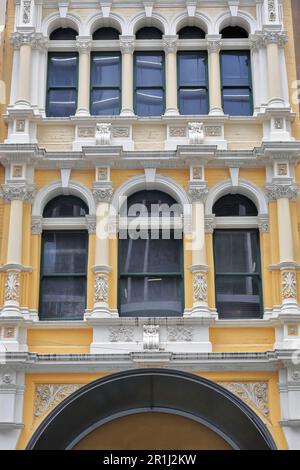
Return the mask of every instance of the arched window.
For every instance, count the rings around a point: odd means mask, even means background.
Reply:
[[[59,196],[48,202],[43,213],[45,225],[48,220],[65,217],[69,219],[74,217],[74,224],[68,222],[67,229],[56,230],[58,228],[44,230],[42,236],[41,271],[40,292],[40,305],[39,314],[40,320],[82,320],[86,304],[87,255],[88,251],[88,239],[87,230],[78,230],[76,220],[88,214],[87,205],[79,198],[72,196]]]
[[[94,39],[92,40],[118,40],[120,34],[118,30],[114,28],[110,27],[104,27],[97,29],[93,34],[92,38]]]
[[[225,27],[220,33],[221,34],[223,39],[229,39],[244,38],[248,38],[249,36],[248,32],[243,28],[239,26],[227,26],[229,27]]]
[[[220,319],[227,319],[260,318],[262,314],[262,294],[260,254],[259,233],[257,228],[246,228],[247,224],[255,227],[257,213],[257,209],[254,203],[243,195],[228,195],[220,198],[215,204],[213,209],[216,219],[217,228],[214,232],[214,253],[215,275],[216,305]],[[246,224],[242,223],[247,216]]]
[[[137,40],[156,39],[162,39],[162,33],[158,28],[152,27],[143,27],[136,32],[136,36],[135,34]]]
[[[58,28],[51,33],[49,39],[52,40],[71,41],[76,40],[76,36],[78,35],[77,31],[71,28]]]
[[[186,39],[205,39],[205,32],[201,29],[199,27],[193,26],[188,26],[181,28],[178,32],[178,38],[181,39],[185,40]]]
[[[182,209],[171,196],[162,192],[151,190],[137,192],[127,199],[127,228],[120,232],[119,247],[119,313],[122,317],[145,316],[181,316],[183,311],[183,276],[182,243],[181,215]]]

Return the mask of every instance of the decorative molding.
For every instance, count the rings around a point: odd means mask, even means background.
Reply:
[[[220,385],[239,397],[243,401],[255,408],[260,412],[267,418],[269,418],[269,405],[268,382],[216,382]]]
[[[23,24],[30,24],[31,20],[31,0],[25,0],[23,1],[23,5],[22,20]]]
[[[80,138],[94,138],[95,136],[95,127],[81,126],[79,126],[77,132],[77,136]]]
[[[170,137],[181,138],[185,138],[187,135],[187,128],[183,126],[173,126],[169,128],[169,135]]]
[[[220,38],[215,38],[211,39],[208,39],[207,43],[207,47],[208,53],[219,53],[220,50],[222,45],[222,42]]]
[[[207,188],[206,184],[201,184],[193,182],[190,182],[189,185],[188,193],[189,197],[192,202],[200,202],[204,203],[206,199],[209,192],[208,188]]]
[[[113,190],[110,185],[101,186],[99,185],[95,185],[92,191],[96,204],[97,203],[105,202],[110,203],[114,193]]]
[[[158,350],[159,348],[159,325],[155,325],[149,324],[151,325],[144,325],[143,328],[143,349],[146,350]]]
[[[93,234],[96,233],[96,216],[92,215],[86,215],[86,217],[87,229],[89,234]]]
[[[205,135],[208,137],[222,136],[222,127],[220,126],[205,126]]]
[[[266,216],[258,216],[258,227],[260,232],[264,233],[268,233],[270,228],[269,225],[269,218],[266,214]]]
[[[135,46],[135,37],[133,36],[120,36],[120,49],[123,55],[124,54],[133,54]]]
[[[26,44],[31,46],[33,49],[42,50],[46,49],[48,44],[48,38],[46,37],[41,33],[36,33],[32,31],[26,32],[21,32],[17,31],[17,32],[12,33],[10,42],[14,49],[18,50],[21,46]]]
[[[13,200],[23,200],[24,202],[28,202],[32,203],[35,195],[35,189],[34,185],[30,185],[17,183],[8,183],[10,184],[6,184],[2,185],[2,188],[1,195],[6,202],[10,202]]]
[[[175,36],[164,36],[163,39],[163,47],[166,54],[170,53],[174,53],[175,54],[177,50],[177,41],[178,37],[177,35]]]
[[[32,234],[39,235],[42,233],[43,229],[43,217],[41,216],[32,216],[31,223],[31,230]]]
[[[113,127],[112,132],[113,138],[129,138],[130,136],[130,127],[124,126],[125,127],[121,126],[123,127]]]
[[[15,302],[19,302],[20,294],[20,273],[16,271],[9,271],[7,274],[6,278],[5,287],[5,302],[9,302],[11,301]]]
[[[271,201],[277,200],[281,198],[287,198],[290,200],[295,200],[298,196],[298,187],[296,183],[286,184],[279,184],[273,183],[265,186],[265,193],[268,200]]]
[[[76,46],[80,54],[81,53],[89,53],[92,47],[92,38],[90,37],[77,37],[76,40]]]
[[[188,125],[188,133],[189,143],[193,145],[202,144],[203,144],[204,138],[204,126],[203,122],[189,122]]]
[[[283,300],[293,298],[293,299],[297,298],[297,292],[296,273],[293,271],[284,271],[282,274],[282,296]]]
[[[288,39],[287,34],[283,31],[263,31],[262,36],[262,40],[264,45],[267,45],[272,43],[276,44],[280,47],[284,47],[288,41]]]
[[[216,228],[216,224],[215,215],[206,215],[205,218],[205,232],[208,233],[213,233],[215,228]]]
[[[111,143],[111,123],[98,123],[96,124],[95,141],[96,145],[110,145]]]
[[[57,384],[36,384],[35,389],[34,414],[34,419],[39,418],[49,412],[53,409],[62,401],[74,392],[80,388],[85,384],[65,384],[59,383]]]
[[[277,14],[276,9],[275,0],[268,0],[268,18],[270,22],[276,22],[277,18]]]
[[[132,327],[121,326],[119,327],[113,327],[109,328],[109,341],[112,342],[132,342],[134,339],[134,328]]]
[[[4,326],[3,329],[3,338],[6,339],[10,339],[15,337],[15,331],[16,331],[14,326]]]
[[[193,278],[193,294],[194,302],[207,302],[207,282],[206,273],[194,273]]]
[[[108,277],[107,275],[102,273],[98,275],[96,272],[95,276],[94,289],[94,299],[95,303],[100,303],[102,302],[107,303],[108,301]]]
[[[175,326],[173,327],[168,327],[167,330],[167,335],[168,341],[175,342],[180,342],[180,341],[184,342],[188,342],[192,341],[193,337],[193,329],[190,327],[179,326]]]

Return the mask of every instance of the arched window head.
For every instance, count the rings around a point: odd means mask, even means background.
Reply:
[[[239,26],[227,26],[229,27],[225,27],[220,33],[221,34],[223,39],[227,39],[244,38],[248,38],[249,36],[248,32],[243,28]]]
[[[77,31],[71,28],[59,28],[55,30],[50,34],[50,40],[60,40],[71,41],[76,40],[76,36],[78,35]]]
[[[158,28],[152,27],[146,27],[139,29],[136,33],[136,38],[137,40],[154,39],[162,39],[162,33]]]
[[[51,200],[46,206],[43,213],[43,217],[48,218],[59,218],[66,217],[64,218],[73,217],[83,217],[89,213],[88,207],[84,201],[79,198],[75,196],[58,196]]]
[[[180,215],[182,211],[181,207],[173,197],[168,194],[161,191],[155,190],[143,190],[135,193],[130,196],[127,201],[127,205],[128,215],[132,215],[134,212],[134,205],[138,210],[138,205],[144,206],[143,216],[157,215],[157,212],[163,213],[167,211],[167,207],[168,208],[172,209],[171,215]],[[135,214],[138,216],[139,214]]]
[[[118,40],[120,34],[118,30],[114,28],[110,27],[104,27],[97,29],[93,34],[93,40]]]
[[[178,35],[179,39],[204,39],[205,37],[205,32],[201,29],[199,27],[193,26],[186,26],[179,30]]]
[[[237,194],[230,194],[224,196],[217,200],[213,207],[213,212],[216,217],[230,217],[257,216],[258,214],[257,208],[253,202],[245,196]]]

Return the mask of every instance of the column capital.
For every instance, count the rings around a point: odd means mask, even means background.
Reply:
[[[284,198],[286,198],[290,200],[295,200],[298,196],[298,186],[297,184],[293,182],[289,183],[277,183],[273,182],[275,183],[267,184],[265,187],[265,192],[266,196],[269,201],[272,201]]]
[[[280,47],[284,47],[285,45],[288,41],[288,37],[286,33],[286,32],[283,31],[265,30],[262,33],[262,38],[263,44],[267,46],[269,44],[276,44]]]
[[[120,49],[123,55],[124,54],[133,54],[134,50],[135,42],[135,36],[123,35],[121,36],[120,37]]]
[[[200,202],[204,203],[207,197],[209,191],[207,187],[206,183],[201,183],[203,184],[192,182],[190,182],[189,185],[188,194],[191,201],[192,202]]]
[[[208,52],[211,53],[218,53],[220,50],[222,45],[221,36],[222,35],[208,35],[206,36]]]
[[[104,202],[106,203],[110,203],[113,196],[113,191],[112,187],[110,183],[106,184],[102,184],[96,183],[95,184],[92,191],[96,204]]]
[[[178,35],[164,35],[163,38],[163,45],[165,53],[176,53],[177,49],[177,45]]]
[[[264,45],[264,43],[262,33],[258,32],[257,32],[254,34],[249,35],[250,45],[251,50],[253,51],[257,51],[263,47]]]
[[[21,201],[32,203],[35,195],[35,187],[34,185],[15,183],[9,183],[2,185],[1,191],[1,195],[5,202],[10,202],[14,200],[23,200]]]
[[[76,46],[80,54],[81,53],[89,53],[91,49],[92,45],[92,37],[90,36],[77,36],[76,41]]]
[[[12,33],[10,40],[11,45],[17,50],[23,45],[30,45],[34,49],[42,50],[47,48],[48,42],[48,38],[41,33],[37,33],[31,29],[27,31],[19,31]]]

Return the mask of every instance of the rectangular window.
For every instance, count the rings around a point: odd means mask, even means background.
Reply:
[[[219,318],[224,319],[234,318],[238,319],[249,318],[261,318],[261,298],[262,300],[261,285],[260,254],[259,245],[259,234],[257,230],[215,230],[214,235],[215,279],[216,301]]]
[[[203,115],[208,114],[208,87],[207,54],[206,52],[178,52],[178,92],[179,110],[181,115]]]
[[[82,320],[85,308],[86,300],[87,256],[87,233],[83,231],[47,231],[43,233],[42,244],[41,292],[40,303],[40,320]]]
[[[146,53],[148,52],[137,52],[135,55],[134,65],[135,101],[135,111],[138,116],[160,116],[164,114],[164,102],[165,98],[164,83],[164,54],[160,52]]]
[[[251,78],[250,51],[222,51],[220,55],[221,65],[222,95],[224,113],[235,116],[248,116],[253,114],[252,91]]]
[[[47,98],[47,116],[52,117],[68,117],[76,114],[77,100],[78,66],[78,54],[74,52],[61,52],[59,53],[49,53],[48,60],[48,75]]]
[[[121,55],[117,52],[104,53],[96,52],[91,54],[91,115],[116,115],[120,114],[121,80]]]

